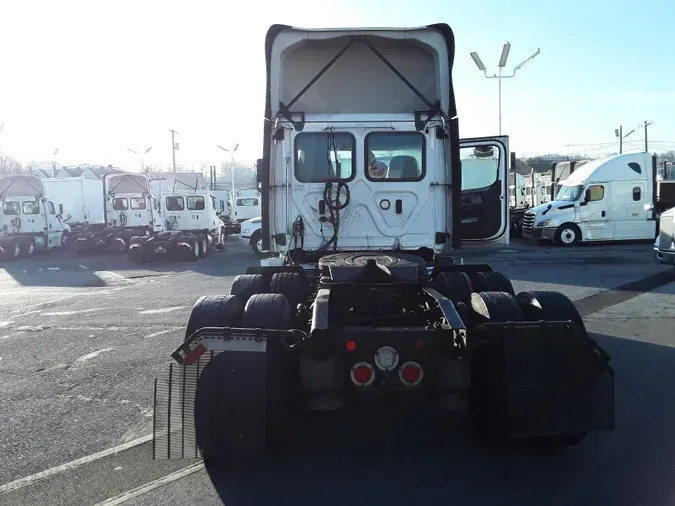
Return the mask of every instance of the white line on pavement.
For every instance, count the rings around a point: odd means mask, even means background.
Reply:
[[[156,337],[176,331],[181,329],[184,327],[172,327],[172,328],[155,332],[144,336],[144,339],[148,339]]]
[[[54,475],[69,471],[103,458],[132,448],[148,442],[152,440],[152,435],[148,435],[141,438],[114,447],[103,451],[86,456],[81,458],[46,470],[14,481],[0,486],[0,496],[7,493],[35,483]]]
[[[78,264],[79,267],[84,270],[88,270],[90,269],[86,266],[82,264]]]
[[[185,308],[185,306],[175,306],[171,307],[156,309],[151,309],[147,310],[139,311],[139,314],[156,314],[173,312],[173,311]]]
[[[199,462],[170,474],[152,481],[97,504],[96,506],[114,506],[118,505],[145,494],[151,491],[171,483],[205,469],[203,462]]]
[[[14,322],[12,321],[0,321],[0,328],[5,327]]]
[[[89,309],[77,310],[66,311],[44,312],[42,316],[65,316],[77,314],[94,312],[103,310],[103,308],[93,308]]]
[[[51,271],[59,271],[62,270],[58,267],[48,267],[48,270]]]
[[[105,349],[98,350],[82,356],[77,359],[76,362],[81,362],[89,360],[95,358],[99,355],[105,352],[108,352],[113,350],[113,348],[103,348]]]

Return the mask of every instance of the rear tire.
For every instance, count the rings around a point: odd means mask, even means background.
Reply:
[[[269,285],[269,292],[283,294],[288,300],[292,308],[296,308],[298,304],[305,302],[309,296],[310,287],[303,275],[297,272],[277,272],[272,275]]]
[[[200,241],[200,245],[199,258],[206,258],[208,251],[208,242],[207,238],[203,235],[199,235],[201,236],[198,236],[198,241]]]
[[[269,292],[269,283],[267,278],[261,274],[243,274],[235,277],[230,288],[230,295],[237,295],[245,306],[251,296],[255,294]]]
[[[434,278],[433,283],[436,288],[441,294],[450,299],[453,303],[462,302],[466,304],[470,303],[473,290],[472,284],[468,275],[463,272],[446,272],[440,271]]]
[[[35,239],[30,239],[28,242],[23,245],[22,246],[22,251],[21,256],[24,258],[28,258],[32,257],[35,253],[37,248]]]
[[[488,271],[486,272],[476,272],[471,278],[473,288],[475,292],[505,292],[515,296],[515,292],[511,282],[507,276],[499,272]]]
[[[236,327],[240,325],[244,309],[243,305],[240,298],[234,295],[227,295],[223,296],[202,296],[196,302],[191,312],[186,329],[185,335],[185,339],[191,336],[195,331],[205,327]]]

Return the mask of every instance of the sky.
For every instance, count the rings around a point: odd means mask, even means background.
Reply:
[[[624,134],[636,130],[626,138],[625,151],[644,149],[642,121],[654,121],[649,128],[650,151],[675,149],[675,68],[672,64],[674,1],[554,1],[356,0],[257,2],[118,0],[114,2],[61,0],[6,0],[0,4],[0,125],[0,152],[22,161],[51,160],[65,164],[111,164],[138,171],[142,159],[126,150],[144,151],[151,147],[143,162],[168,167],[172,160],[170,128],[177,131],[177,163],[197,168],[229,161],[229,155],[216,147],[240,145],[234,160],[251,165],[261,156],[265,87],[264,37],[270,24],[279,23],[301,27],[418,26],[445,21],[454,29],[456,43],[454,79],[461,137],[498,135],[498,80],[485,78],[469,56],[476,50],[493,75],[504,42],[512,43],[506,74],[540,47],[541,53],[510,79],[503,80],[502,133],[510,137],[510,148],[522,157],[548,153],[580,153],[593,156],[619,150],[614,131],[622,124]]]

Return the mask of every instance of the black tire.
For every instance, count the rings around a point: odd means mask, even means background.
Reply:
[[[224,229],[221,229],[219,236],[219,241],[216,247],[219,251],[223,251],[225,249],[225,245],[227,240],[227,235]]]
[[[7,259],[11,261],[18,260],[21,256],[22,249],[19,243],[14,242],[6,246],[7,255]]]
[[[138,265],[144,264],[147,259],[144,246],[137,247],[128,249],[127,254],[127,258],[129,262],[134,263]]]
[[[35,253],[37,249],[37,247],[35,239],[30,239],[30,240],[22,245],[21,250],[22,248],[21,256],[24,258],[28,258],[32,257]]]
[[[251,237],[251,246],[252,250],[257,257],[263,258],[267,256],[269,252],[261,249],[262,247],[261,243],[262,239],[262,233],[258,229]]]
[[[292,308],[298,307],[297,305],[306,301],[309,296],[310,287],[305,277],[301,274],[297,272],[277,272],[272,275],[269,285],[269,292],[283,294],[288,300]]]
[[[198,242],[199,240],[200,244],[199,258],[206,258],[208,251],[208,241],[205,235],[200,234],[198,237]]]
[[[554,237],[554,241],[557,246],[568,247],[576,245],[581,239],[581,232],[578,226],[572,223],[566,223],[558,227]]]
[[[440,271],[434,278],[433,283],[436,288],[441,294],[450,299],[453,303],[462,302],[466,304],[470,303],[473,290],[472,284],[468,275],[463,272],[446,272]]]
[[[578,325],[585,335],[586,331],[584,322],[575,305],[571,300],[561,293],[552,291],[529,291],[519,293],[516,298],[519,305],[528,321],[564,321],[568,320]]]
[[[294,425],[293,420],[296,413],[294,409],[294,400],[300,391],[300,374],[297,354],[291,353],[282,346],[280,339],[268,339],[267,346],[267,446],[283,446]],[[242,328],[260,328],[282,330],[290,329],[292,325],[292,311],[291,306],[283,294],[273,293],[254,294],[247,302],[242,320]]]
[[[471,276],[472,285],[475,292],[505,292],[515,296],[515,292],[511,282],[507,276],[500,272],[477,272]]]
[[[470,308],[471,306],[475,324],[494,322],[525,321],[526,318],[520,307],[516,298],[512,295],[506,292],[489,292],[472,293]]]
[[[209,327],[236,327],[240,325],[244,308],[240,298],[234,295],[225,295],[223,296],[202,296],[196,302],[190,314],[185,334],[185,340],[200,328]]]
[[[507,441],[509,437],[508,399],[500,355],[488,341],[490,334],[485,335],[477,329],[472,329],[469,333],[471,354],[470,358],[471,366],[469,396],[469,413],[472,431],[477,438],[486,442],[499,443]],[[472,293],[470,307],[473,321],[478,324],[491,322],[495,323],[524,321],[525,317],[513,295],[503,292]]]
[[[196,262],[200,257],[200,250],[201,246],[200,242],[195,238],[190,239],[186,239],[185,243],[186,242],[190,242],[192,244],[192,248],[185,247],[184,249],[186,261],[192,262]]]
[[[67,232],[63,232],[61,238],[61,248],[64,249],[69,249],[71,242],[71,234]]]
[[[235,277],[230,288],[230,295],[237,295],[241,300],[244,305],[251,296],[257,293],[265,293],[269,292],[269,283],[267,278],[260,274],[243,274]]]

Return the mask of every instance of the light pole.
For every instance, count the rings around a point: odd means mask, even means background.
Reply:
[[[499,136],[502,132],[502,79],[511,78],[515,77],[517,71],[521,69],[526,64],[540,53],[540,48],[528,58],[516,66],[515,66],[511,75],[503,75],[502,71],[506,64],[511,45],[507,42],[503,47],[498,66],[498,73],[494,75],[490,76],[487,73],[486,68],[479,56],[477,52],[471,52],[470,54],[473,60],[480,71],[484,73],[485,77],[491,79],[498,79],[499,87]]]
[[[52,177],[55,178],[56,176],[56,163],[54,160],[59,151],[59,147],[55,148],[52,158]]]
[[[176,158],[175,151],[179,149],[179,145],[175,142],[175,134],[179,134],[175,130],[171,129],[170,130],[172,137],[172,145],[173,167],[173,171],[175,174],[176,170]]]
[[[239,145],[237,142],[231,151],[225,148],[220,145],[217,147],[230,155],[231,165],[231,177],[232,197],[234,200],[235,196],[235,189],[234,166],[234,153],[239,149]]]
[[[152,148],[152,146],[148,148],[142,153],[140,153],[132,149],[127,147],[127,150],[131,152],[136,155],[140,156],[141,168],[141,173],[145,172],[144,171],[144,164],[143,155],[147,154]]]
[[[623,144],[623,140],[633,133],[636,130],[631,130],[631,131],[624,135],[623,134],[623,130],[622,125],[617,129],[615,129],[615,135],[619,140],[620,155],[621,153],[622,155]]]

